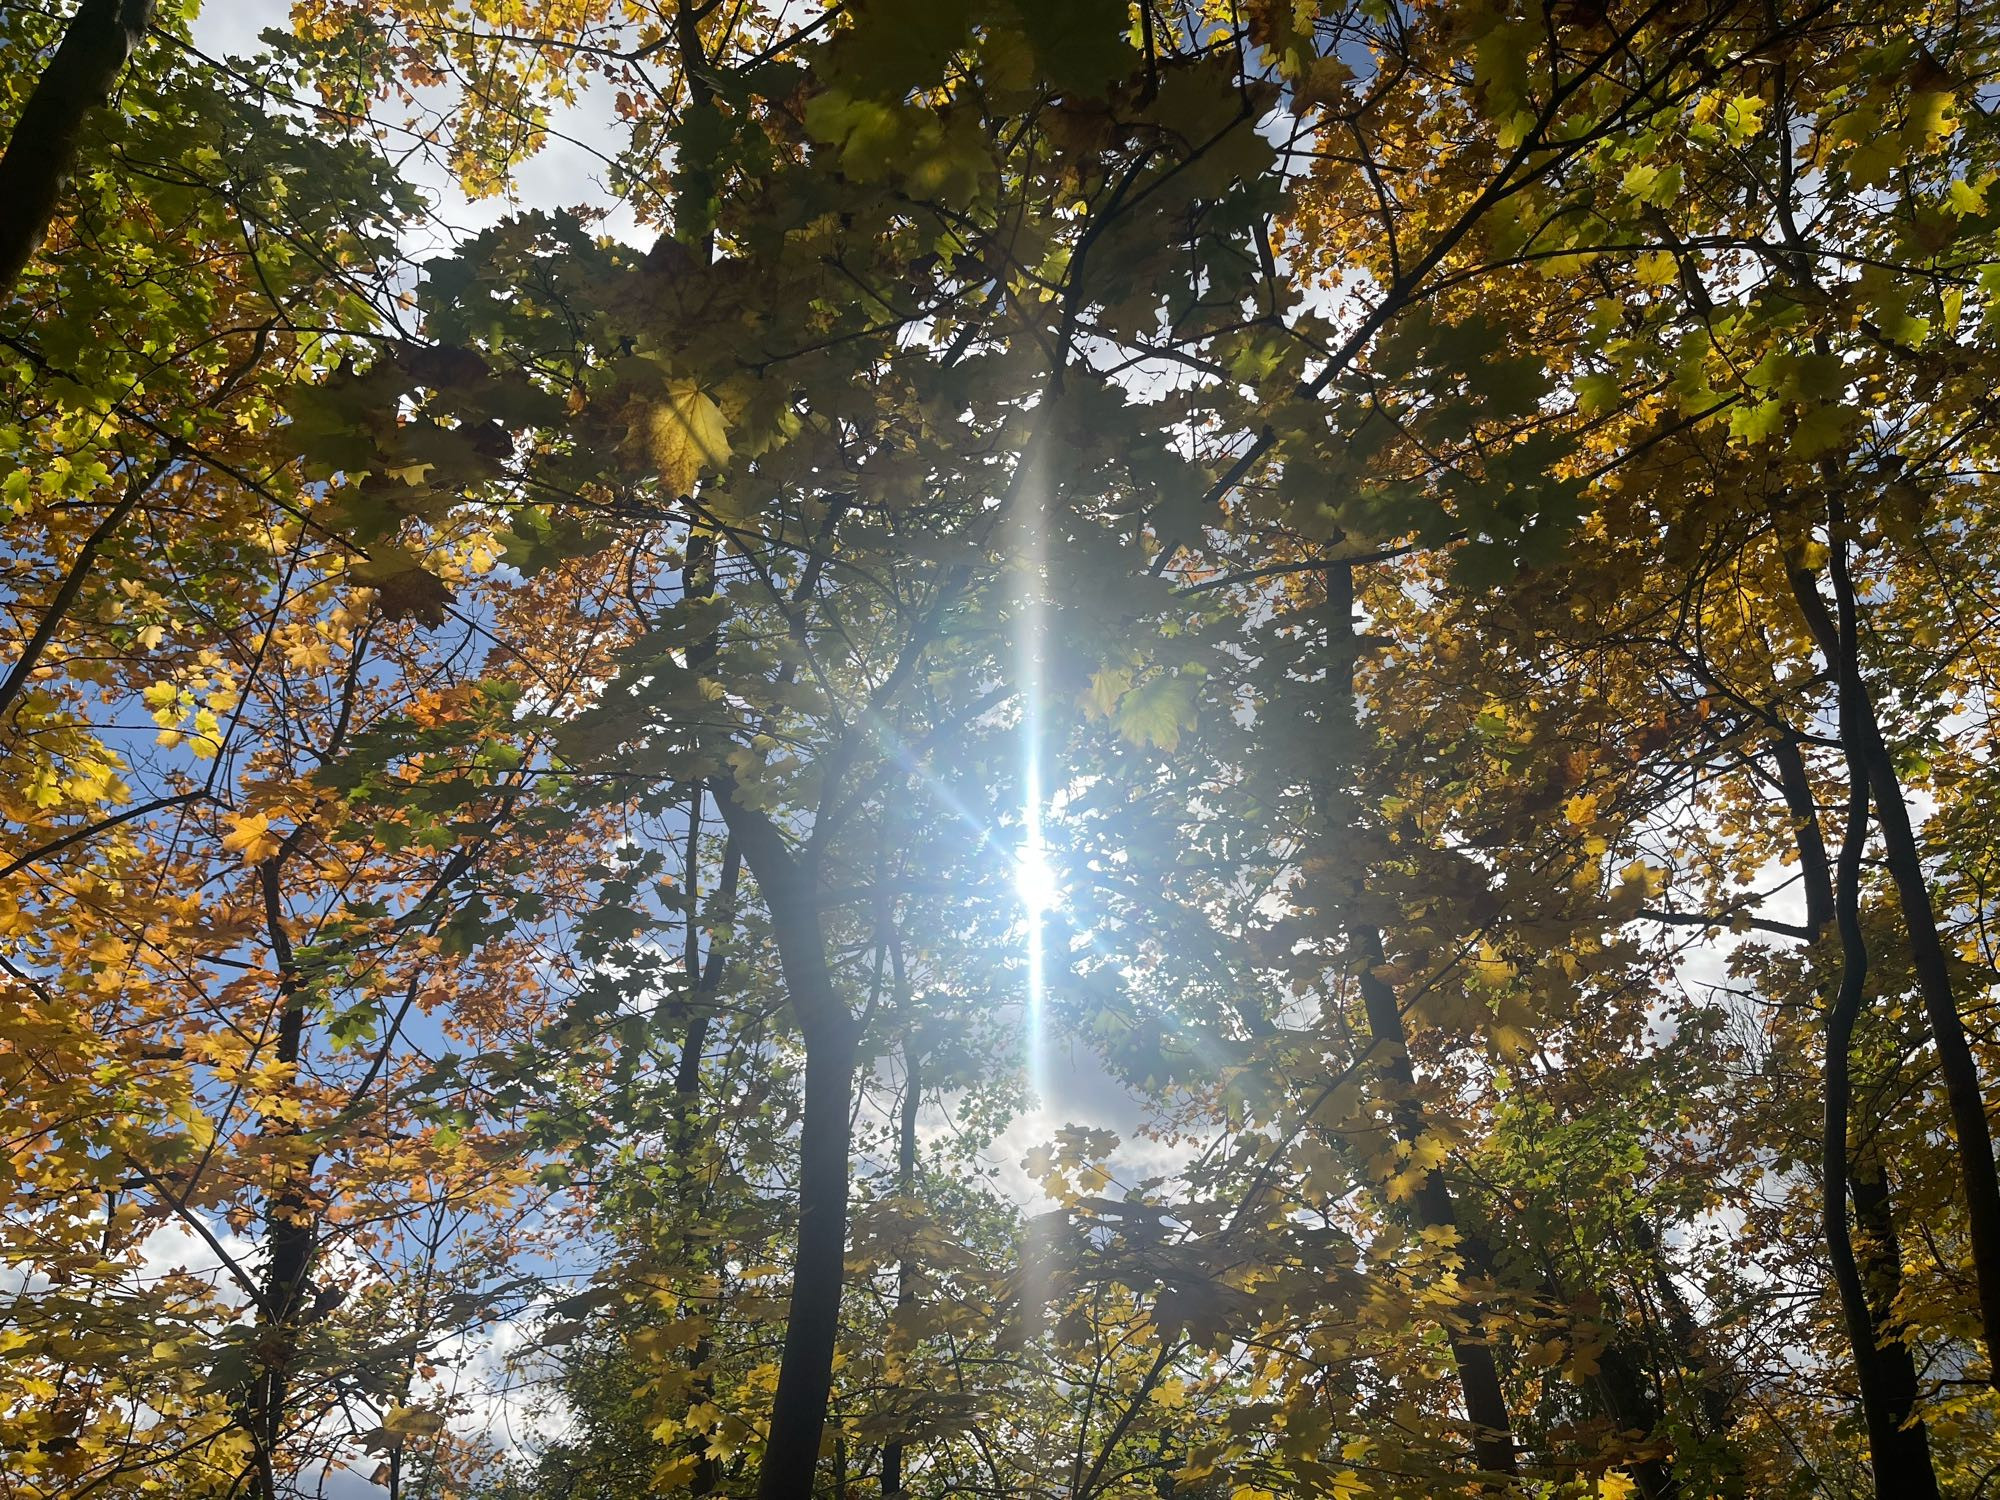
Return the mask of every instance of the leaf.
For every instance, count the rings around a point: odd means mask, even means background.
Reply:
[[[420,566],[413,566],[389,574],[374,582],[378,607],[385,618],[392,620],[412,619],[431,628],[442,627],[448,616],[448,608],[456,601],[454,590],[435,574]]]
[[[1776,398],[1757,402],[1741,403],[1731,412],[1729,428],[1732,437],[1743,443],[1760,443],[1768,441],[1782,428],[1786,409],[1785,403]]]
[[[1127,0],[1013,0],[1021,30],[1032,46],[1040,70],[1056,88],[1067,95],[1086,98],[1101,98],[1110,84],[1130,73],[1140,60],[1126,36],[1131,24]]]
[[[279,852],[282,846],[282,839],[270,830],[268,817],[262,813],[237,815],[231,819],[231,829],[222,840],[224,849],[241,854],[245,865],[255,865]]]
[[[1195,723],[1196,683],[1188,678],[1176,675],[1156,677],[1125,693],[1118,703],[1113,719],[1121,734],[1134,743],[1169,751],[1177,747],[1183,731]]]
[[[727,462],[731,451],[720,407],[691,379],[672,381],[664,398],[652,407],[647,420],[648,449],[665,485],[679,495],[691,490],[704,468],[720,468]]]

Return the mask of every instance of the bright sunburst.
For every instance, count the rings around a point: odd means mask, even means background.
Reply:
[[[1018,896],[1031,915],[1039,916],[1060,905],[1062,894],[1056,873],[1039,841],[1035,840],[1023,846],[1015,856],[1014,882]]]

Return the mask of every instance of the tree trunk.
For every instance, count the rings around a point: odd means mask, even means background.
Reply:
[[[1816,937],[1834,918],[1831,867],[1814,794],[1798,739],[1787,734],[1772,742],[1772,752],[1779,770],[1780,785],[1792,825],[1806,899],[1806,926]]]
[[[1894,1302],[1901,1286],[1900,1250],[1887,1178],[1873,1149],[1865,1146],[1857,1150],[1849,1188],[1861,1237],[1855,1251],[1876,1339],[1877,1374],[1888,1418],[1894,1423],[1893,1452],[1899,1472],[1917,1476],[1907,1493],[1921,1498],[1938,1494],[1925,1423],[1913,1416],[1919,1396],[1918,1372],[1909,1346],[1901,1337]]]
[[[107,102],[118,74],[144,36],[150,18],[151,0],[82,0],[50,62],[26,102],[0,157],[0,204],[7,205],[0,219],[0,294],[9,293],[43,241],[78,152],[84,122],[91,111]]]
[[[281,1443],[289,1386],[288,1362],[307,1311],[306,1295],[316,1247],[316,1220],[309,1197],[314,1158],[285,1162],[280,1184],[271,1195],[264,1215],[269,1253],[258,1313],[257,1367],[247,1403],[247,1423],[255,1452],[261,1500],[276,1500],[276,1457]],[[291,942],[285,927],[280,886],[284,854],[267,857],[258,868],[269,940],[279,976],[279,1020],[274,1056],[279,1065],[295,1070],[302,1057],[306,1014]],[[261,1133],[282,1153],[301,1135],[295,1121],[266,1122]]]
[[[1472,1429],[1475,1459],[1483,1473],[1510,1476],[1519,1473],[1509,1414],[1489,1339],[1484,1308],[1469,1295],[1461,1303],[1456,1321],[1445,1328]],[[1350,930],[1363,961],[1360,983],[1370,1035],[1382,1071],[1398,1094],[1398,1134],[1414,1147],[1424,1130],[1423,1115],[1414,1095],[1414,1075],[1395,991],[1371,971],[1385,960],[1378,930],[1358,925]],[[1421,1228],[1453,1230],[1469,1271],[1483,1279],[1490,1269],[1490,1257],[1481,1241],[1460,1228],[1455,1200],[1440,1168],[1429,1169],[1415,1194],[1414,1207]]]
[[[1649,1223],[1642,1217],[1635,1217],[1630,1224],[1635,1239],[1647,1256],[1655,1295],[1663,1306],[1678,1358],[1698,1383],[1697,1393],[1708,1436],[1720,1439],[1733,1430],[1736,1381],[1715,1371],[1701,1345],[1701,1330]],[[1740,1495],[1743,1489],[1740,1467],[1732,1452],[1721,1476],[1723,1495]]]
[[[914,1190],[917,1143],[917,1126],[921,1094],[920,1059],[913,1044],[905,1044],[906,1082],[901,1114],[898,1147],[898,1191],[907,1198]],[[885,1445],[882,1458],[881,1491],[886,1500],[902,1493],[903,1440],[900,1434]],[[911,1283],[911,1267],[907,1260],[898,1265],[898,1309],[910,1306],[916,1299]]]
[[[852,1094],[857,1040],[854,1023],[834,988],[813,882],[769,818],[736,802],[729,786],[719,779],[712,791],[771,914],[787,996],[804,1041],[807,1059],[801,1128],[798,1232],[788,1316],[777,1387],[756,1489],[759,1500],[809,1500],[828,1407],[843,1288]]]
[[[1467,1296],[1445,1329],[1471,1427],[1474,1458],[1481,1472],[1494,1477],[1519,1473],[1508,1409],[1489,1338],[1485,1311],[1477,1299]],[[1385,961],[1379,929],[1352,922],[1347,928],[1350,945],[1360,958],[1358,980],[1372,1045],[1380,1071],[1394,1091],[1398,1134],[1414,1148],[1425,1129],[1398,998],[1393,988],[1374,971]],[[1328,619],[1328,727],[1351,731],[1355,721],[1355,646],[1353,624],[1354,593],[1352,567],[1344,564],[1329,567],[1324,573]],[[1461,1229],[1453,1196],[1441,1169],[1429,1169],[1415,1195],[1414,1212],[1422,1228],[1452,1230],[1471,1274],[1483,1278],[1490,1272],[1490,1257],[1482,1241]]]
[[[1827,1013],[1824,1106],[1821,1154],[1822,1222],[1832,1271],[1852,1349],[1878,1496],[1932,1500],[1938,1493],[1922,1425],[1904,1429],[1895,1412],[1893,1356],[1885,1357],[1857,1261],[1848,1222],[1850,1077],[1849,1057],[1852,1035],[1864,996],[1867,956],[1858,914],[1860,859],[1868,828],[1868,788],[1857,764],[1851,792],[1845,840],[1840,855],[1835,905],[1843,956],[1839,985]]]
[[[808,1046],[802,1126],[799,1229],[786,1333],[767,1441],[756,1492],[760,1500],[809,1500],[828,1406],[843,1287],[846,1225],[853,1046]]]
[[[1807,627],[1840,682],[1841,738],[1855,777],[1864,780],[1874,799],[1886,860],[1902,911],[1910,953],[1945,1088],[1960,1169],[1990,1383],[2000,1381],[2000,1215],[2000,1180],[1977,1067],[1956,1004],[1950,972],[1902,787],[1860,668],[1854,592],[1846,561],[1845,518],[1837,502],[1832,506],[1830,575],[1840,616],[1836,622],[1818,591],[1816,580],[1795,547],[1785,553],[1786,572]]]
[[[705,964],[700,953],[696,911],[691,901],[684,967],[690,981],[689,1016],[674,1081],[672,1172],[682,1214],[690,1214],[697,1179],[695,1149],[699,1139],[699,1095],[703,1049],[727,962],[719,931],[734,906],[742,857],[733,837],[725,842],[718,884],[708,898],[710,940]],[[711,1494],[722,1484],[722,1461],[711,1455],[708,1435],[696,1432],[687,1441],[687,1450],[697,1464],[687,1491],[693,1498]],[[691,1404],[706,1403],[713,1394],[712,1376],[704,1369],[712,1353],[712,1342],[704,1336],[688,1351],[687,1366],[694,1373]],[[696,887],[703,790],[698,786],[691,801],[687,887],[691,897]],[[690,1265],[694,1251],[692,1240],[684,1234],[681,1246],[681,1265]]]
[[[1868,830],[1869,782],[1849,749],[1850,798],[1836,884],[1829,867],[1816,801],[1796,738],[1783,738],[1776,743],[1781,785],[1797,841],[1807,899],[1808,926],[1816,940],[1828,916],[1837,923],[1844,962],[1827,1006],[1824,1114],[1822,1132],[1822,1220],[1861,1395],[1878,1493],[1926,1500],[1939,1494],[1924,1424],[1913,1416],[1918,1395],[1914,1364],[1896,1329],[1892,1298],[1901,1282],[1900,1251],[1886,1179],[1872,1149],[1866,1178],[1850,1172],[1851,1043],[1864,992],[1867,956],[1858,917],[1860,861]],[[1852,615],[1844,608],[1842,621],[1831,623],[1840,685],[1843,742],[1848,740],[1846,717],[1865,705],[1854,663]],[[1868,1235],[1857,1247],[1847,1221],[1848,1193]]]

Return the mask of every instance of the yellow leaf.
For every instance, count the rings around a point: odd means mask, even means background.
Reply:
[[[1399,1203],[1413,1199],[1429,1174],[1419,1168],[1409,1168],[1391,1175],[1386,1184],[1386,1193],[1390,1202]]]
[[[681,380],[670,383],[666,396],[650,413],[648,435],[651,454],[667,486],[678,494],[690,490],[704,467],[721,467],[731,455],[727,431],[720,409],[692,380]]]
[[[1426,1171],[1439,1165],[1448,1158],[1450,1151],[1449,1143],[1442,1137],[1434,1133],[1424,1132],[1412,1145],[1411,1158],[1415,1166]]]
[[[238,814],[232,818],[232,830],[223,837],[224,848],[241,854],[245,864],[253,865],[277,853],[281,846],[281,840],[269,830],[268,818],[261,814]]]
[[[383,1418],[381,1425],[385,1431],[400,1436],[429,1436],[441,1431],[445,1424],[442,1414],[417,1408],[399,1406],[391,1409]]]
[[[219,722],[213,711],[203,708],[196,712],[192,734],[191,752],[197,759],[213,759],[219,752],[221,731]]]
[[[1657,250],[1640,255],[1636,263],[1637,278],[1643,286],[1665,286],[1676,279],[1678,269],[1676,261],[1670,252]]]
[[[667,1461],[656,1468],[652,1477],[652,1484],[657,1489],[671,1489],[685,1485],[693,1479],[700,1465],[700,1455],[686,1454]]]

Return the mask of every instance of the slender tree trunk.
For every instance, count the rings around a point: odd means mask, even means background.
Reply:
[[[1854,1250],[1848,1221],[1850,1080],[1849,1057],[1852,1035],[1864,996],[1867,956],[1857,908],[1860,858],[1868,827],[1868,787],[1856,765],[1835,895],[1843,958],[1839,984],[1827,1015],[1824,1105],[1821,1157],[1823,1226],[1831,1268],[1853,1352],[1877,1493],[1884,1500],[1930,1500],[1938,1494],[1923,1427],[1902,1428],[1894,1414],[1894,1372],[1881,1344]]]
[[[1782,793],[1792,825],[1807,906],[1806,926],[1816,937],[1834,918],[1831,866],[1819,818],[1818,807],[1798,739],[1787,734],[1772,742],[1772,753],[1778,767]]]
[[[843,1288],[854,1050],[851,1043],[808,1046],[802,1123],[799,1229],[786,1333],[766,1447],[756,1490],[759,1500],[809,1500],[825,1422]]]
[[[710,939],[705,962],[699,950],[697,913],[691,906],[684,964],[690,980],[689,1001],[691,1010],[674,1078],[672,1170],[683,1213],[689,1213],[696,1182],[696,1150],[700,1127],[699,1098],[702,1058],[715,996],[719,993],[726,965],[725,951],[719,939],[720,926],[734,906],[742,859],[734,838],[726,839],[717,886],[706,901]],[[687,1489],[693,1498],[713,1494],[724,1476],[721,1461],[710,1454],[708,1436],[698,1433],[689,1438],[689,1450],[697,1465]],[[699,1338],[687,1354],[688,1368],[694,1372],[691,1405],[707,1402],[713,1392],[713,1380],[705,1368],[713,1349],[710,1339]],[[691,801],[687,885],[691,896],[696,887],[701,822],[700,811],[705,793],[698,785]],[[692,1240],[682,1237],[681,1264],[689,1264],[693,1251]]]
[[[1488,1332],[1485,1310],[1476,1298],[1467,1296],[1445,1328],[1472,1433],[1475,1462],[1489,1476],[1517,1475],[1518,1464],[1509,1413]],[[1397,1133],[1414,1148],[1425,1131],[1398,996],[1376,972],[1385,960],[1379,929],[1353,922],[1347,928],[1350,945],[1360,959],[1358,980],[1374,1056],[1396,1097]],[[1328,618],[1328,727],[1351,732],[1354,726],[1356,648],[1353,626],[1354,589],[1351,565],[1335,565],[1324,572]],[[1452,1230],[1469,1271],[1483,1279],[1490,1273],[1490,1259],[1482,1240],[1461,1228],[1456,1203],[1441,1169],[1428,1170],[1415,1194],[1414,1212],[1422,1228]]]
[[[921,1060],[913,1042],[905,1047],[906,1081],[899,1127],[898,1156],[898,1192],[906,1198],[914,1192],[917,1146],[917,1125],[921,1096]],[[885,1498],[901,1495],[904,1444],[900,1434],[885,1445],[882,1456],[881,1491]],[[910,1263],[905,1260],[899,1262],[897,1304],[899,1310],[915,1302]]]
[[[1822,1142],[1822,1219],[1830,1262],[1854,1361],[1878,1494],[1926,1500],[1939,1494],[1924,1423],[1914,1416],[1918,1390],[1913,1360],[1896,1327],[1892,1298],[1901,1281],[1900,1252],[1886,1179],[1872,1149],[1867,1176],[1851,1173],[1851,1044],[1865,990],[1867,955],[1858,916],[1860,862],[1868,831],[1869,782],[1849,750],[1850,794],[1836,881],[1829,867],[1817,804],[1796,738],[1782,737],[1776,744],[1780,783],[1795,832],[1807,898],[1808,926],[1816,938],[1828,916],[1837,923],[1843,964],[1827,1006]],[[1841,620],[1832,623],[1844,742],[1849,740],[1846,719],[1865,705],[1855,661],[1852,612],[1843,607]],[[1848,1222],[1848,1194],[1868,1235],[1856,1246]]]
[[[1859,661],[1857,604],[1848,562],[1849,537],[1839,472],[1830,458],[1820,460],[1828,491],[1829,576],[1840,618],[1832,618],[1819,592],[1817,577],[1798,547],[1787,547],[1783,558],[1788,580],[1809,632],[1841,684],[1841,736],[1854,776],[1866,780],[1876,804],[1887,862],[1905,920],[1907,940],[1944,1082],[1960,1167],[1990,1384],[2000,1386],[2000,1179],[1977,1069],[1956,1005],[1949,968],[1903,792]],[[1816,263],[1794,213],[1796,166],[1789,143],[1777,153],[1781,180],[1773,201],[1786,248],[1780,264],[1800,288],[1817,292]],[[1784,67],[1780,64],[1771,83],[1781,140],[1790,142],[1793,130]],[[1815,337],[1816,353],[1830,353],[1824,334]]]
[[[66,177],[74,165],[88,113],[108,101],[115,79],[143,38],[150,19],[151,0],[82,0],[51,60],[25,103],[0,160],[0,295],[9,292],[40,247],[59,202]]]
[[[1498,1475],[1516,1475],[1518,1467],[1508,1410],[1489,1338],[1485,1311],[1476,1298],[1467,1296],[1446,1331],[1472,1428],[1475,1459],[1483,1472]],[[1384,961],[1378,930],[1357,925],[1349,930],[1364,963],[1360,983],[1371,1040],[1382,1070],[1398,1094],[1399,1135],[1414,1146],[1425,1130],[1422,1112],[1414,1097],[1414,1076],[1398,1001],[1393,989],[1370,971]],[[1470,1272],[1484,1279],[1490,1269],[1490,1256],[1479,1239],[1461,1228],[1454,1198],[1440,1168],[1428,1170],[1414,1197],[1415,1214],[1422,1228],[1452,1230]]]
[[[1859,919],[1860,860],[1867,836],[1870,781],[1859,754],[1854,719],[1873,712],[1860,681],[1851,601],[1842,601],[1840,620],[1820,622],[1831,630],[1830,659],[1839,677],[1841,737],[1848,750],[1851,792],[1836,881],[1829,879],[1817,808],[1795,740],[1780,741],[1781,783],[1796,830],[1808,897],[1808,926],[1819,931],[1818,913],[1831,907],[1841,941],[1843,967],[1827,1008],[1824,1116],[1822,1143],[1822,1217],[1831,1268],[1849,1335],[1878,1494],[1928,1500],[1939,1493],[1923,1422],[1912,1419],[1918,1393],[1913,1361],[1894,1328],[1893,1292],[1900,1283],[1900,1260],[1886,1180],[1870,1152],[1874,1169],[1865,1181],[1851,1173],[1851,1043],[1865,991],[1867,953]],[[1873,1231],[1858,1251],[1847,1220],[1850,1191],[1859,1217]],[[1887,1289],[1886,1295],[1870,1296],[1870,1288]]]
[[[280,1183],[271,1195],[264,1215],[269,1255],[258,1311],[258,1364],[249,1395],[247,1417],[256,1459],[261,1500],[276,1500],[276,1470],[289,1392],[289,1363],[300,1326],[307,1314],[306,1294],[316,1247],[317,1220],[309,1196],[314,1159],[310,1155],[282,1162]],[[279,1021],[273,1056],[280,1065],[295,1070],[302,1057],[306,1013],[291,943],[284,922],[280,883],[286,850],[264,860],[258,869],[270,945],[279,976]],[[281,1155],[292,1153],[301,1130],[295,1121],[281,1121],[265,1125],[263,1133]]]
[[[1886,862],[1899,899],[1911,958],[1946,1093],[1960,1169],[1990,1383],[2000,1380],[2000,1215],[2000,1179],[1978,1071],[1956,1003],[1950,971],[1905,797],[1859,663],[1856,601],[1846,559],[1845,517],[1837,502],[1832,506],[1830,574],[1841,619],[1835,621],[1797,549],[1788,549],[1784,560],[1792,589],[1810,632],[1841,683],[1841,738],[1855,777],[1865,782],[1875,801]]]
[[[1662,1413],[1645,1374],[1624,1333],[1618,1329],[1599,1357],[1599,1372],[1594,1383],[1606,1413],[1621,1435],[1636,1431],[1650,1438],[1659,1428]],[[1670,1461],[1656,1452],[1632,1463],[1632,1475],[1644,1500],[1676,1500],[1683,1492]]]
[[[809,1500],[828,1407],[844,1280],[852,1095],[857,1043],[856,1028],[834,986],[813,881],[768,818],[737,803],[727,785],[719,782],[712,791],[770,912],[789,1002],[802,1034],[807,1058],[801,1123],[798,1231],[787,1325],[769,1428],[756,1489],[759,1500]]]
[[[1894,1304],[1901,1287],[1900,1248],[1887,1176],[1873,1147],[1863,1146],[1856,1151],[1849,1187],[1860,1235],[1855,1253],[1877,1342],[1878,1377],[1888,1417],[1895,1425],[1894,1444],[1898,1465],[1919,1480],[1908,1492],[1921,1498],[1938,1493],[1926,1425],[1914,1414],[1920,1393],[1915,1361],[1909,1346],[1902,1338]]]

